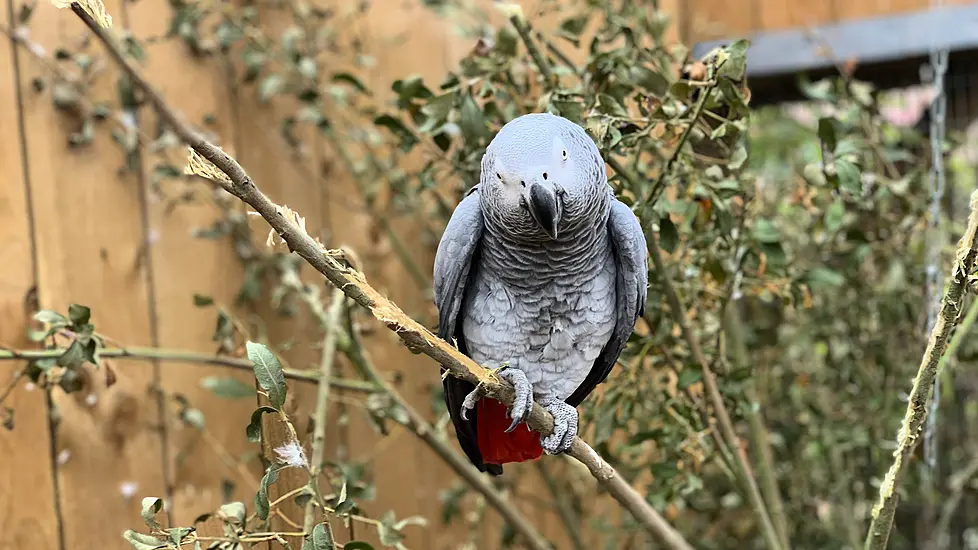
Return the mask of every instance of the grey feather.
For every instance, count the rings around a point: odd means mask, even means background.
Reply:
[[[639,220],[627,205],[617,200],[612,193],[612,204],[607,224],[610,241],[614,254],[616,270],[616,322],[611,338],[602,351],[584,382],[566,399],[566,403],[576,406],[593,391],[595,387],[606,379],[624,348],[638,318],[644,315],[647,298],[648,280],[648,262],[647,242]]]
[[[457,321],[460,307],[464,300],[472,265],[478,261],[478,253],[484,230],[484,222],[478,190],[478,186],[474,186],[456,208],[446,227],[436,252],[433,274],[433,288],[434,300],[439,313],[438,336],[443,339],[455,342],[462,353],[468,355],[460,325]],[[484,463],[477,442],[478,419],[474,412],[468,414],[468,418],[462,418],[462,404],[466,396],[476,388],[473,384],[446,374],[445,369],[441,370],[446,405],[450,413],[459,443],[468,458],[480,471],[498,475],[502,473],[501,466]]]

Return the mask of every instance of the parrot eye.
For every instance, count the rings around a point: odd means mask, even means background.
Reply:
[[[548,175],[547,172],[544,172],[542,175],[544,180],[546,180],[548,179]]]
[[[562,153],[562,160],[567,160],[568,156],[566,149],[563,149],[561,155]]]

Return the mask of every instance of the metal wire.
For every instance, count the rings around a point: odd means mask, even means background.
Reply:
[[[945,187],[945,175],[943,150],[946,128],[946,106],[945,79],[948,61],[948,49],[939,47],[933,41],[930,52],[930,75],[935,94],[930,106],[930,127],[931,167],[928,180],[930,196],[928,225],[926,237],[926,291],[928,307],[927,318],[927,334],[931,331],[939,313],[943,285],[941,269],[941,253],[943,246],[941,204]],[[940,400],[940,375],[935,379],[934,394],[927,417],[924,434],[924,453],[925,463],[932,470],[937,466],[938,446],[935,436]],[[931,10],[939,8],[943,5],[943,0],[931,0],[930,5]]]

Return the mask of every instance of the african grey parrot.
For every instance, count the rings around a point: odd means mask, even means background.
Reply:
[[[500,476],[503,463],[518,462],[567,451],[578,429],[577,405],[609,374],[645,307],[648,278],[646,241],[639,222],[628,206],[618,200],[607,182],[605,164],[595,144],[579,125],[553,114],[527,114],[505,124],[488,146],[481,163],[481,179],[457,206],[438,245],[434,265],[434,300],[439,312],[438,336],[456,343],[460,351],[487,368],[503,367],[497,374],[512,383],[517,394],[508,419],[505,404],[483,397],[471,383],[443,374],[445,400],[462,449],[478,470]],[[544,438],[523,424],[535,399],[554,416],[554,433]]]

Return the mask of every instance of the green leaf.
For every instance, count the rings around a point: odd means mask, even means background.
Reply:
[[[375,550],[375,548],[370,544],[364,541],[355,540],[344,544],[343,549],[346,550]]]
[[[753,232],[754,237],[758,242],[770,244],[773,243],[779,243],[781,239],[781,235],[779,230],[775,224],[769,219],[760,218],[754,223]]]
[[[748,157],[748,154],[745,146],[741,142],[731,154],[728,163],[728,168],[732,170],[737,170],[741,168]]]
[[[123,538],[132,546],[137,550],[153,550],[167,547],[166,543],[153,536],[136,532],[132,530],[126,530],[123,534]]]
[[[272,466],[262,478],[259,489],[254,500],[256,515],[262,520],[267,520],[269,515],[270,509],[268,494],[268,487],[277,481],[279,470]]]
[[[203,378],[200,382],[201,387],[210,391],[219,397],[227,399],[236,399],[252,397],[257,393],[254,387],[243,382],[235,378],[227,377],[217,377],[212,376]]]
[[[369,95],[369,91],[359,78],[350,73],[344,72],[340,73],[337,73],[332,76],[332,82],[343,82],[351,85],[358,91]]]
[[[48,324],[61,325],[59,324],[68,325],[68,320],[62,315],[52,310],[45,310],[47,309],[38,311],[34,316],[34,319],[40,322]]]
[[[862,182],[859,168],[853,163],[842,159],[838,159],[834,162],[839,182],[840,188],[855,194],[861,194],[862,190]]]
[[[457,91],[451,91],[440,95],[431,100],[420,109],[428,117],[419,130],[423,133],[429,133],[438,128],[445,122],[455,103]]]
[[[95,364],[95,352],[97,344],[94,339],[90,339],[84,344],[80,339],[76,339],[71,344],[67,350],[57,359],[56,364],[71,369],[76,369],[82,366],[87,361]]]
[[[724,50],[728,56],[727,60],[719,70],[718,76],[737,81],[740,81],[744,76],[746,72],[748,50],[751,42],[747,39],[740,39],[725,47]]]
[[[260,441],[261,427],[261,421],[263,413],[276,413],[279,411],[274,408],[266,406],[261,406],[252,413],[250,422],[246,429],[246,434],[249,441],[256,443]]]
[[[195,530],[189,527],[178,527],[176,528],[171,528],[166,530],[169,535],[170,539],[174,546],[180,547],[181,543],[185,537]]]
[[[485,136],[487,133],[484,114],[471,95],[465,94],[461,101],[459,125],[466,139],[470,141],[475,141]]]
[[[652,70],[640,65],[634,65],[629,69],[632,79],[640,86],[657,97],[661,97],[665,95],[669,88],[669,83],[665,76]]]
[[[576,44],[579,39],[582,32],[588,21],[590,13],[585,11],[584,13],[564,20],[561,23],[558,30],[558,35],[571,41]]]
[[[161,511],[163,507],[163,500],[156,497],[144,497],[141,502],[141,516],[146,525],[153,529],[160,529],[160,524],[155,519],[155,515]]]
[[[830,233],[833,233],[840,228],[844,220],[846,210],[844,201],[840,198],[836,198],[829,206],[826,210],[824,218],[825,230]]]
[[[838,121],[831,117],[823,117],[818,120],[818,127],[817,134],[822,143],[827,151],[834,153],[838,145],[837,130]]]
[[[399,138],[400,142],[400,149],[404,152],[409,152],[420,140],[414,133],[397,118],[387,114],[383,114],[374,119],[374,124],[386,128]]]
[[[302,550],[332,550],[336,548],[335,543],[332,538],[329,530],[324,523],[319,523],[314,528],[312,533],[304,542],[302,546]],[[349,548],[348,544],[343,548]]]
[[[270,402],[275,409],[279,409],[284,405],[287,394],[287,386],[281,365],[276,356],[263,344],[247,341],[246,348],[248,357],[254,366],[254,372],[260,386],[267,394]]]
[[[833,270],[825,268],[818,267],[809,271],[805,278],[806,282],[812,287],[826,286],[827,287],[839,287],[845,285],[845,278],[843,274]]]
[[[674,252],[679,241],[680,237],[677,228],[668,215],[664,215],[659,221],[659,238],[661,247],[670,254]]]
[[[702,379],[702,373],[699,369],[691,368],[687,366],[679,373],[678,382],[678,387],[681,389],[685,389]]]

